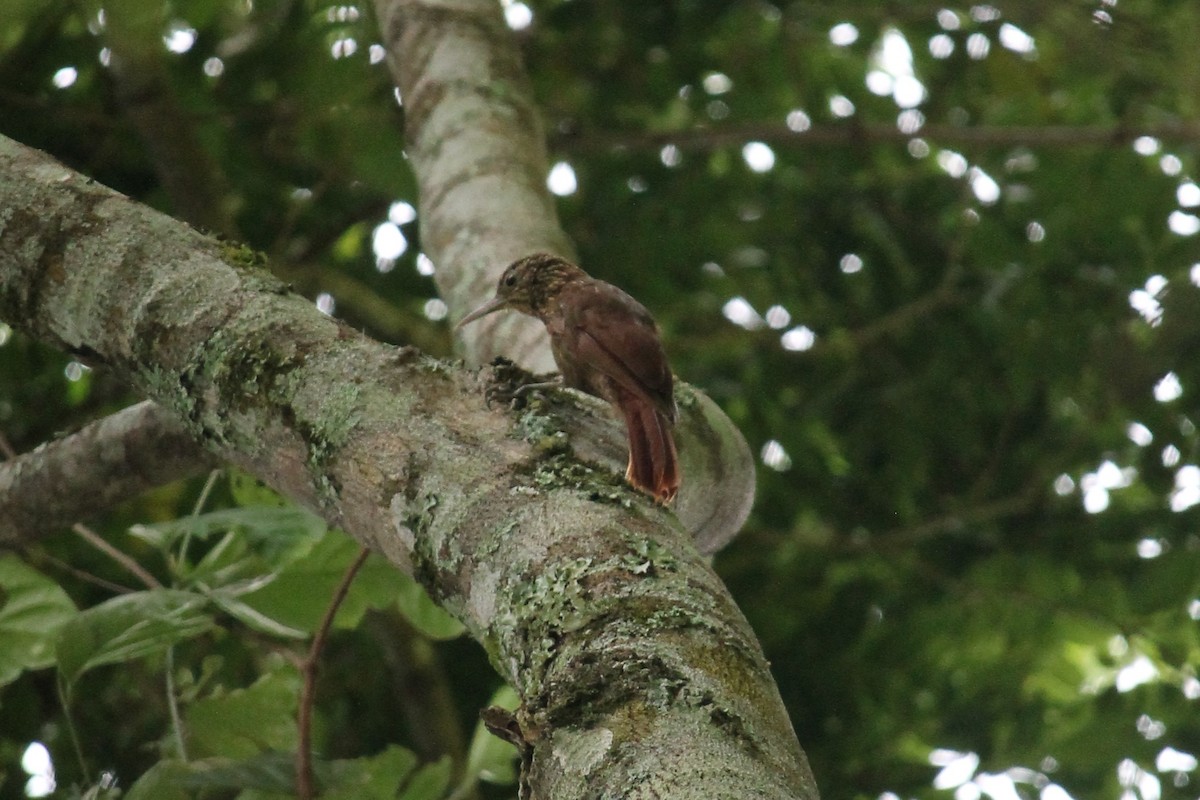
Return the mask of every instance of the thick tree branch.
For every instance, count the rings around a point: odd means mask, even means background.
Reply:
[[[217,456],[240,464],[417,575],[444,604],[459,615],[524,699],[519,728],[532,750],[530,784],[540,796],[815,796],[812,781],[756,642],[724,589],[669,518],[605,474],[574,460],[555,431],[569,421],[579,453],[613,464],[613,420],[590,400],[557,393],[518,420],[524,442],[506,437],[507,420],[481,407],[476,381],[410,351],[381,347],[324,317],[242,262],[239,252],[211,243],[24,151],[0,146],[0,167],[12,166],[12,185],[1,185],[0,315],[35,335],[111,368],[174,411]],[[407,104],[412,159],[421,179],[423,239],[439,268],[441,287],[457,311],[491,291],[498,267],[535,248],[568,252],[544,186],[545,161],[532,102],[499,9],[488,0],[465,3],[380,3],[379,14]],[[678,503],[679,516],[735,531],[747,511],[753,475],[747,447],[712,402],[685,389],[680,403],[695,424],[692,444],[680,430],[686,482]],[[512,321],[472,352],[479,359],[504,350],[537,369],[549,364],[539,327]],[[735,500],[712,506],[713,487],[730,487]],[[712,467],[728,470],[723,480],[710,481]]]
[[[243,467],[412,573],[463,622],[525,701],[520,721],[533,752],[531,782],[540,797],[815,797],[814,785],[757,642],[723,586],[673,517],[623,486],[614,475],[571,459],[547,417],[526,411],[515,428],[507,414],[485,408],[477,377],[407,350],[377,344],[323,314],[231,249],[78,175],[34,151],[0,137],[0,318],[35,337],[108,367],[171,411],[214,455]]]
[[[554,202],[545,185],[548,170],[541,122],[514,42],[496,3],[489,0],[458,2],[413,2],[378,0],[376,8],[393,75],[403,94],[408,151],[419,182],[421,201],[421,242],[437,266],[435,279],[456,320],[492,293],[501,270],[514,259],[542,249],[569,255],[574,251],[558,224]],[[474,363],[485,363],[502,354],[536,373],[554,370],[544,329],[536,321],[514,314],[489,317],[478,324],[479,334],[463,341],[465,356]]]
[[[451,340],[444,328],[432,327],[419,311],[407,309],[350,275],[340,271],[328,269],[316,263],[290,264],[275,264],[272,272],[302,294],[310,298],[325,290],[336,296],[338,311],[349,310],[345,316],[360,321],[375,335],[389,342],[407,344],[431,354],[449,354]]]
[[[494,288],[495,272],[513,256],[539,249],[568,251],[543,179],[547,168],[536,115],[510,34],[493,4],[487,2],[452,25],[446,16],[420,3],[403,7],[405,27],[384,8],[380,15],[396,33],[405,29],[420,45],[407,46],[394,66],[404,78],[413,161],[422,182],[422,224],[427,250],[439,264],[440,289],[454,302],[457,284],[462,283],[469,299],[459,305],[474,305]],[[728,418],[706,396],[684,389],[684,400],[696,409],[679,429],[685,481],[705,484],[716,492],[683,492],[674,509],[703,552],[714,552],[735,536],[748,513],[754,494],[753,456]],[[533,368],[549,369],[552,364],[542,326],[515,315],[503,315],[476,327],[480,338],[467,343],[477,359],[503,352]],[[150,480],[131,485],[117,469],[118,477],[101,492],[56,493],[58,515],[34,521],[44,532],[69,523],[152,486],[154,470],[137,472]],[[110,21],[110,40],[124,42],[126,60],[138,55],[149,32],[156,31],[157,17],[123,4]],[[577,418],[600,448],[581,447],[584,457],[603,460],[622,445],[607,434],[613,430],[606,412],[592,408],[592,417]],[[123,446],[92,437],[74,440],[67,456],[72,463],[108,463],[80,448],[87,442],[96,450],[111,452]],[[28,459],[21,464],[24,480],[62,484],[52,462],[44,475]],[[200,160],[180,151],[165,159],[194,178],[210,170],[191,171]],[[159,444],[145,436],[138,442],[137,453],[176,452],[177,438]],[[218,200],[180,184],[172,192],[211,209]],[[117,68],[118,80],[147,82],[162,69],[133,70],[128,75]],[[34,527],[8,528],[13,539],[35,535]],[[192,136],[158,138],[174,147],[186,147]],[[164,483],[184,475],[172,469],[157,471]],[[134,92],[139,104],[163,92]],[[92,471],[91,480],[105,484],[103,471]],[[131,436],[124,428],[105,427],[100,430]],[[497,71],[493,76],[478,68],[481,63]],[[419,103],[424,91],[437,102]],[[41,493],[20,492],[22,498],[36,498]],[[149,140],[163,132],[141,131]],[[484,281],[466,279],[483,273]],[[0,542],[7,530],[0,523]]]
[[[176,417],[165,412],[155,404],[145,401],[0,465],[0,545],[11,546],[58,531],[157,486],[211,469],[216,460],[200,448]]]

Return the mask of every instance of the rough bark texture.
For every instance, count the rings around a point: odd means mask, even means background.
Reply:
[[[553,199],[546,187],[547,165],[542,127],[517,50],[496,1],[482,0],[435,2],[398,2],[377,0],[376,11],[389,57],[389,65],[404,100],[407,148],[419,182],[421,197],[421,242],[436,265],[435,279],[456,320],[492,294],[501,271],[510,261],[542,249],[570,257],[574,251],[558,223]],[[541,324],[516,313],[483,319],[463,342],[464,353],[472,363],[487,363],[496,355],[505,355],[533,372],[547,372],[555,369]]]
[[[414,574],[462,620],[523,698],[522,729],[531,746],[531,787],[537,797],[816,797],[812,781],[756,640],[727,593],[673,516],[634,494],[610,474],[571,459],[543,415],[527,411],[516,421],[484,407],[477,378],[411,351],[374,343],[287,292],[247,256],[85,179],[30,149],[0,138],[0,318],[29,334],[111,369],[171,410],[219,458],[239,464]]]
[[[218,464],[212,456],[201,449],[177,419],[152,402],[143,402],[96,422],[64,438],[47,443],[33,451],[0,466],[0,545],[12,546],[66,529],[86,514],[85,509],[105,509],[166,483],[193,475]]]
[[[423,199],[421,217],[427,250],[439,263],[440,286],[452,303],[466,292],[466,306],[493,292],[496,271],[514,254],[540,249],[566,250],[544,182],[546,166],[536,117],[517,55],[497,7],[487,4],[438,6],[412,3],[379,9],[390,31],[409,38],[394,65],[406,81],[404,91],[422,102],[410,101],[407,116],[411,158],[420,175]],[[736,534],[749,512],[754,497],[754,459],[743,438],[722,411],[705,396],[680,383],[677,400],[686,413],[676,432],[686,487],[672,507],[703,553],[716,552]],[[551,363],[542,326],[512,313],[496,330],[483,325],[500,320],[496,316],[475,327],[470,345],[476,359],[502,352],[536,369]],[[586,398],[576,397],[570,402],[584,407],[587,413],[566,415],[561,420],[581,456],[608,465],[620,461],[622,445],[610,414]],[[53,525],[94,515],[103,499],[122,500],[121,482],[106,482],[102,472],[91,471],[98,483],[57,497]],[[77,462],[98,461],[124,446],[120,440],[89,437],[72,441],[70,453]],[[55,468],[55,461],[44,458],[62,445],[56,443],[38,459],[24,458],[20,466],[24,483],[48,479],[35,471]],[[0,494],[0,517],[16,511],[22,500]],[[203,159],[166,159],[207,172]],[[144,451],[174,449],[173,441],[158,445],[146,439]],[[15,465],[0,465],[0,481],[12,481]],[[137,20],[137,9],[121,7],[131,20]],[[178,477],[174,471],[162,472],[164,482]],[[120,427],[101,427],[100,431],[120,433]]]

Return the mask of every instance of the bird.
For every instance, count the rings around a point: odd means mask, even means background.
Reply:
[[[665,506],[674,499],[680,484],[680,469],[672,429],[679,416],[673,395],[673,378],[657,325],[648,310],[629,294],[610,283],[591,277],[579,266],[551,253],[537,252],[514,261],[503,270],[494,297],[462,318],[455,329],[500,310],[514,310],[540,319],[549,334],[552,354],[564,385],[606,400],[624,419],[628,443],[627,482]]]

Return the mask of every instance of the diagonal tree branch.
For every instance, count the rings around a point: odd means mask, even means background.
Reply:
[[[459,17],[438,12],[434,4],[380,5],[385,28],[408,40],[388,42],[403,57],[392,60],[408,102],[407,118],[413,163],[421,180],[423,242],[439,266],[437,275],[442,292],[458,309],[473,305],[493,290],[496,271],[514,256],[540,249],[568,251],[543,179],[547,169],[536,114],[513,42],[500,14],[489,0]],[[754,495],[754,459],[737,429],[709,398],[683,387],[680,400],[691,410],[678,431],[686,482],[711,488],[707,493],[683,492],[673,508],[703,552],[715,552],[737,533],[749,511]],[[52,517],[39,516],[36,508],[8,515],[13,526],[0,525],[0,537],[23,538],[59,528],[153,485],[152,481],[128,483],[125,469],[106,461],[103,454],[127,452],[149,460],[156,453],[178,459],[178,441],[169,438],[160,444],[147,434],[134,447],[99,436],[76,437],[69,443],[55,443],[37,457],[0,467],[0,484],[20,468],[25,485],[63,483],[48,455],[60,451],[68,464],[108,465],[90,472],[91,485],[73,482],[71,492],[55,492]],[[470,353],[480,361],[502,352],[536,370],[552,368],[546,338],[541,326],[517,315],[490,318],[476,328],[480,338],[466,342]],[[607,462],[623,447],[607,411],[598,405],[564,423],[576,434],[576,450],[585,458]],[[179,462],[170,469],[133,470],[146,479],[158,474],[164,483],[187,474]],[[23,496],[41,496],[19,492],[0,497],[0,512]],[[121,424],[96,431],[126,437],[134,435]],[[591,399],[575,398],[574,403],[591,404]],[[28,519],[30,524],[14,527],[19,519]],[[136,9],[123,9],[137,21]]]
[[[405,349],[379,345],[321,313],[231,248],[86,179],[28,148],[0,137],[0,318],[31,335],[110,369],[169,410],[217,457],[241,466],[413,574],[464,623],[524,701],[519,723],[533,754],[528,779],[537,796],[816,797],[815,788],[759,646],[729,595],[673,516],[622,486],[612,473],[578,461],[559,445],[535,447],[557,420],[527,411],[516,421],[483,405],[478,377]],[[564,419],[588,412],[565,395],[554,399]],[[694,480],[691,492],[711,493],[713,487]]]
[[[624,459],[587,435],[617,430],[603,408],[560,392],[516,421],[482,405],[477,378],[407,350],[378,345],[319,313],[258,269],[239,250],[212,242],[19,146],[0,139],[0,316],[24,331],[112,370],[164,405],[217,457],[239,464],[416,575],[441,602],[460,617],[524,700],[516,727],[531,752],[528,787],[540,797],[621,796],[816,797],[815,789],[760,650],[740,613],[672,516],[626,489],[611,473],[573,458],[570,445],[612,468]],[[480,272],[537,247],[567,251],[542,182],[546,170],[532,102],[498,6],[489,0],[444,3],[379,3],[378,12],[408,106],[412,158],[421,179],[423,233],[451,305],[459,310],[495,285]],[[720,486],[735,486],[723,524],[737,530],[751,495],[738,487],[754,479],[744,442],[704,396],[684,389],[681,404],[698,431],[687,445],[679,512],[688,521],[690,497],[706,499],[705,525],[719,517]],[[541,331],[514,325],[472,350],[478,359],[504,349],[536,369],[546,353]],[[711,465],[733,467],[722,481]]]

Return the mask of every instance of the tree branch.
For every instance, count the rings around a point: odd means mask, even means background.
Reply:
[[[33,451],[0,464],[0,545],[11,546],[51,534],[155,487],[210,470],[216,461],[199,447],[178,420],[153,403],[143,402],[89,425],[75,433],[43,445]],[[0,270],[8,268],[8,263],[0,263]]]
[[[299,739],[296,758],[296,778],[297,796],[303,800],[312,800],[315,790],[311,746],[312,711],[315,701],[316,681],[319,663],[336,614],[344,600],[355,577],[370,554],[370,550],[363,548],[345,572],[330,601],[316,630],[307,655],[300,665],[300,670],[303,680],[299,702],[297,726]]]
[[[533,750],[531,779],[542,797],[627,796],[651,790],[659,796],[816,797],[812,781],[758,644],[727,592],[672,516],[622,485],[616,474],[576,461],[552,434],[556,420],[527,410],[517,420],[483,405],[478,377],[403,349],[375,343],[321,313],[231,248],[80,176],[36,152],[0,137],[0,318],[26,333],[109,368],[183,420],[188,431],[218,457],[241,466],[413,574],[464,623],[524,701],[523,717]],[[550,403],[568,419],[589,412],[572,394],[558,393]],[[694,480],[690,491],[711,494],[713,485]]]
[[[95,532],[80,522],[72,526],[72,530],[89,544],[113,559],[141,581],[144,586],[151,589],[163,588],[161,582],[128,555],[112,545]]]
[[[571,256],[573,249],[558,223],[554,202],[545,185],[548,168],[540,120],[518,51],[496,3],[489,0],[458,2],[377,0],[376,9],[391,70],[404,100],[406,138],[411,161],[419,182],[421,243],[436,265],[435,280],[455,319],[492,294],[501,270],[514,259],[542,249]],[[486,363],[503,354],[535,373],[554,370],[546,335],[538,322],[515,314],[494,316],[480,322],[478,335],[462,340],[468,361]]]
[[[438,265],[439,286],[447,298],[469,294],[459,306],[475,305],[492,290],[497,272],[514,255],[541,249],[568,251],[543,179],[547,169],[535,112],[509,31],[490,4],[458,28],[442,26],[442,17],[417,3],[405,8],[411,32],[424,46],[403,49],[404,58],[393,66],[405,76],[410,138],[415,139],[413,162],[421,179],[423,238]],[[705,483],[716,492],[681,494],[674,509],[703,552],[713,553],[735,536],[749,512],[754,496],[754,459],[739,432],[719,408],[703,395],[681,386],[682,399],[696,410],[678,429],[685,481]],[[28,508],[29,526],[0,525],[0,543],[6,536],[21,539],[70,523],[155,485],[151,476],[159,475],[164,483],[193,473],[177,462],[173,469],[140,471],[148,480],[129,484],[122,464],[115,463],[117,480],[107,483],[103,470],[94,470],[89,485],[105,487],[105,493],[54,493],[60,513],[48,519],[37,509]],[[513,315],[486,319],[468,345],[477,359],[503,352],[535,368],[549,369],[552,362],[542,326]],[[110,39],[123,42],[132,58],[157,17],[124,5],[111,21]],[[602,461],[622,446],[606,433],[613,430],[606,411],[594,409],[578,421],[599,447],[583,445],[581,456]],[[101,437],[75,440],[67,454],[68,464],[109,463],[89,456],[87,449],[110,452],[114,446]],[[149,435],[141,436],[133,453],[177,455],[182,432],[178,429],[161,445]],[[58,483],[59,477],[25,460],[20,466],[27,481],[40,479]],[[0,498],[0,506],[42,496],[42,492],[19,491]],[[209,207],[218,201],[180,185],[178,193]],[[453,40],[455,59],[433,59],[431,50]],[[495,65],[501,72],[491,80],[476,73],[475,63]],[[160,68],[124,75],[123,79],[148,81]],[[198,161],[179,150],[167,162],[193,165]],[[513,90],[488,97],[498,82],[507,82]],[[16,464],[0,468],[0,482],[12,478]],[[419,103],[422,90],[435,97],[437,104]],[[135,92],[139,103],[162,92]],[[475,37],[469,47],[461,47],[463,31]],[[119,434],[132,444],[133,432],[120,428]],[[506,43],[500,56],[491,53],[497,42]],[[465,276],[485,274],[485,278],[464,283]],[[417,344],[436,341],[425,334]],[[432,22],[436,28],[427,31],[421,25]],[[478,161],[463,160],[476,151]],[[187,135],[173,146],[186,146]],[[493,229],[487,220],[504,223]],[[464,240],[467,230],[479,233]]]

